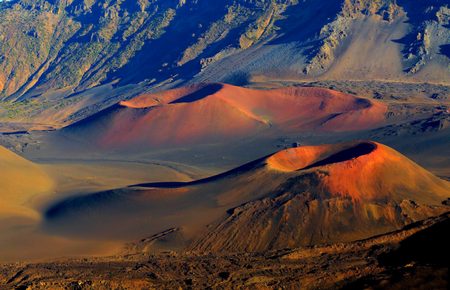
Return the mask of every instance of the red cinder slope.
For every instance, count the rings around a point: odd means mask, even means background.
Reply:
[[[398,229],[409,223],[437,215],[449,210],[442,202],[450,197],[450,184],[438,178],[396,151],[379,143],[364,141],[328,145],[299,147],[280,151],[270,156],[259,159],[222,174],[191,182],[148,183],[122,189],[97,193],[70,198],[52,206],[46,213],[47,224],[59,231],[68,231],[75,234],[115,235],[122,238],[156,234],[169,228],[181,228],[186,241],[193,241],[192,249],[202,251],[259,251],[325,243],[343,242],[366,238]],[[115,224],[114,229],[104,228],[105,223]]]
[[[109,148],[126,148],[130,146],[145,146],[184,145],[213,142],[233,138],[240,138],[257,134],[262,131],[275,129],[279,132],[332,131],[349,131],[362,130],[375,127],[383,123],[385,116],[386,108],[383,104],[331,90],[318,88],[292,87],[269,90],[257,90],[222,84],[200,84],[154,94],[146,94],[121,103],[94,116],[66,128],[64,132],[71,132],[79,137],[94,141],[98,145]]]

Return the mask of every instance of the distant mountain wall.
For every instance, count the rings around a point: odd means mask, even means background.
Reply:
[[[67,90],[78,92],[114,81],[115,86],[143,83],[150,87],[163,83],[218,81],[242,84],[253,78],[321,79],[377,79],[419,81],[450,83],[450,8],[445,0],[418,1],[394,0],[365,1],[359,0],[303,0],[226,0],[218,1],[196,0],[98,0],[16,0],[0,3],[0,99],[21,100],[38,96],[44,92]]]

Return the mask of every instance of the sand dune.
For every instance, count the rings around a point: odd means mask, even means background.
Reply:
[[[205,251],[238,251],[242,250],[261,251],[269,249],[354,240],[365,238],[397,229],[412,222],[442,213],[449,209],[440,203],[450,196],[450,186],[448,182],[441,180],[391,148],[375,142],[352,142],[332,145],[298,147],[284,150],[216,176],[191,182],[170,182],[141,184],[128,188],[74,197],[50,206],[46,213],[46,228],[55,234],[130,239],[143,237],[174,228],[181,229],[186,244],[191,243],[190,249]],[[114,231],[103,228],[104,223],[115,224]]]
[[[252,136],[267,131],[290,133],[314,131],[325,132],[355,131],[376,127],[384,122],[386,107],[380,103],[327,89],[317,88],[292,87],[272,90],[257,90],[222,84],[199,84],[154,94],[146,94],[118,104],[89,118],[65,128],[63,133],[79,139],[88,140],[104,148],[124,148],[156,146],[175,146],[204,143],[208,143]]]
[[[27,160],[0,146],[0,218],[19,215],[36,218],[40,215],[31,208],[33,198],[39,195],[50,193],[53,186],[53,182],[38,166]]]
[[[129,160],[125,162],[114,160],[56,160],[48,161],[40,160],[40,164],[34,164],[6,150],[1,147],[0,169],[0,263],[22,261],[30,261],[59,258],[65,256],[81,256],[110,255],[121,249],[123,242],[118,240],[76,239],[69,237],[51,235],[41,230],[42,212],[42,206],[75,194],[80,194],[126,186],[130,184],[154,180],[158,181],[171,180],[191,180],[191,176],[202,176],[206,173],[193,168],[179,164],[160,162],[140,162]]]

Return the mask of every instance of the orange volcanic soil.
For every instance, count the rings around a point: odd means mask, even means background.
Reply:
[[[261,131],[273,129],[284,132],[325,131],[351,131],[368,129],[382,124],[385,118],[386,106],[380,103],[327,89],[317,88],[293,87],[269,90],[257,90],[222,84],[200,84],[153,94],[145,94],[119,104],[96,115],[66,128],[65,132],[72,132],[87,139],[91,138],[99,145],[105,147],[125,147],[132,145],[194,144],[200,142],[211,142],[254,135]]]
[[[320,177],[331,194],[350,197],[356,201],[371,201],[386,198],[398,199],[403,198],[415,199],[427,203],[438,203],[450,195],[450,189],[448,182],[441,180],[393,149],[376,142],[363,142],[359,143],[347,143],[334,145],[308,146],[283,150],[266,159],[269,168],[285,172],[300,171],[322,170],[327,173]],[[433,192],[434,200],[427,193]]]
[[[267,179],[277,181],[275,189],[268,191],[265,196],[243,204],[229,210],[228,216],[211,224],[203,235],[190,246],[193,250],[218,252],[235,251],[262,251],[326,243],[347,242],[361,239],[399,229],[407,224],[446,212],[450,209],[440,203],[450,197],[450,184],[436,177],[393,149],[375,142],[354,142],[335,145],[309,146],[284,150],[267,158],[265,162],[266,173],[262,178],[261,173],[253,172],[249,180],[260,183]],[[285,177],[279,180],[280,175]]]

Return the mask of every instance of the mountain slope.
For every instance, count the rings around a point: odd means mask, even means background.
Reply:
[[[0,47],[0,90],[3,96],[9,96],[14,99],[33,89],[38,93],[44,90],[68,88],[78,91],[117,79],[123,79],[123,82],[136,83],[147,79],[161,82],[184,70],[193,73],[200,64],[184,66],[200,55],[213,44],[223,41],[223,48],[231,41],[238,41],[240,35],[259,21],[266,13],[273,17],[275,12],[279,14],[282,7],[290,4],[229,0],[220,2],[171,0],[167,1],[85,1],[81,0],[61,1],[38,1],[20,0],[4,3],[0,7],[0,18],[3,25],[0,31],[1,42]],[[161,58],[161,51],[165,52]]]
[[[450,186],[448,182],[441,180],[389,147],[373,142],[354,142],[331,145],[298,147],[281,151],[219,175],[192,182],[154,183],[137,185],[133,187],[70,198],[50,206],[46,213],[46,227],[52,232],[63,235],[109,237],[124,239],[141,237],[166,231],[177,234],[178,246],[180,237],[184,237],[185,243],[191,242],[191,249],[202,251],[259,251],[289,247],[356,240],[398,229],[409,223],[442,213],[449,209],[440,203],[450,196]],[[116,224],[113,231],[102,226],[106,223]]]
[[[429,205],[437,205],[450,195],[449,184],[436,178],[392,149],[377,143],[361,143],[357,144],[347,144],[342,147],[336,146],[304,147],[285,150],[270,157],[267,162],[270,169],[285,172],[296,172],[295,176],[288,179],[283,183],[268,197],[242,205],[229,212],[229,216],[213,227],[208,234],[193,245],[195,249],[218,251],[260,251],[294,246],[349,241],[365,238],[398,228],[412,221],[421,220],[442,210]]]
[[[140,92],[161,86],[172,87],[188,82],[220,82],[244,84],[253,79],[290,79],[299,80],[315,78],[334,79],[377,80],[450,83],[449,63],[450,11],[445,0],[421,1],[358,1],[330,0],[317,2],[288,0],[270,1],[229,0],[212,3],[204,0],[136,1],[107,1],[15,0],[0,4],[0,97],[9,100],[5,106],[17,100],[27,108],[35,118],[37,111],[63,107],[75,103],[81,105],[94,88],[108,84],[129,89],[126,85],[135,85]],[[34,103],[34,98],[40,96],[45,103]],[[105,101],[100,98],[92,107]],[[122,91],[117,98],[128,95]]]

